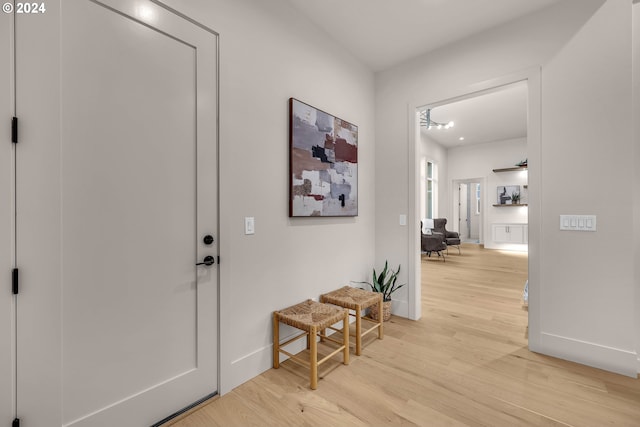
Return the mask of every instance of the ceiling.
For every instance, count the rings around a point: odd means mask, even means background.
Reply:
[[[288,0],[292,5],[374,71],[381,71],[435,49],[549,6],[563,0],[321,0]]]
[[[436,49],[565,0],[321,0],[287,0],[299,11],[374,71],[381,71]],[[428,135],[445,147],[450,147],[517,138],[526,136],[526,83],[432,109],[432,119],[441,122],[455,121],[453,129],[428,131]],[[458,139],[464,135],[464,142]]]
[[[527,82],[520,82],[505,86],[481,95],[436,107],[431,110],[431,120],[442,123],[454,122],[454,126],[448,129],[428,128],[421,126],[422,133],[447,148],[463,145],[468,145],[526,137],[527,133]],[[460,137],[465,137],[461,142]]]

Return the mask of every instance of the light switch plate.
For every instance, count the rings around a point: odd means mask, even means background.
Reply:
[[[571,231],[584,231],[593,232],[597,231],[596,224],[596,215],[560,215],[560,230]]]
[[[255,221],[254,217],[245,217],[245,234],[247,235],[251,235],[255,234]]]
[[[401,214],[399,217],[399,224],[402,226],[406,226],[407,224],[407,215],[405,214]]]

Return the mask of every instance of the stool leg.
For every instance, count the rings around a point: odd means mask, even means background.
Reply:
[[[360,305],[356,305],[355,313],[356,325],[355,337],[356,341],[356,355],[361,355],[361,307]]]
[[[279,319],[278,314],[274,311],[273,318],[273,367],[278,370],[279,366],[279,348],[280,350],[279,341]]]
[[[343,343],[344,347],[343,354],[343,364],[348,365],[349,363],[350,352],[349,343],[349,311],[345,309],[345,314],[343,322]]]
[[[379,321],[378,330],[378,339],[383,339],[384,335],[383,328],[383,300],[381,295],[378,304],[378,310],[379,316],[378,323]]]
[[[316,327],[312,326],[309,332],[310,350],[310,388],[313,390],[317,389],[318,375],[317,350],[316,331]]]
[[[326,329],[322,329],[318,332],[320,332],[320,342],[325,342],[326,333]],[[324,295],[321,295],[320,298],[320,303],[325,303],[325,299]],[[308,346],[307,348],[309,348]]]

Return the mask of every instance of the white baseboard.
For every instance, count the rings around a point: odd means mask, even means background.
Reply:
[[[640,369],[640,360],[636,352],[619,349],[547,333],[541,333],[540,350],[541,353],[593,367],[636,378]]]
[[[409,306],[407,301],[402,301],[392,300],[392,304],[391,309],[392,314],[398,316],[402,317],[409,318]]]
[[[224,386],[221,387],[220,394],[225,394],[247,381],[251,379],[272,367],[272,344],[258,349],[236,360],[232,361],[228,367],[220,366],[224,376]]]

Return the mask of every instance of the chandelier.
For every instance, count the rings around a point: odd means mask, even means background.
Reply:
[[[442,123],[431,120],[430,111],[432,110],[428,109],[420,112],[420,125],[426,127],[429,129],[435,128],[440,129],[448,129],[454,126],[454,122],[450,121],[447,123]]]

